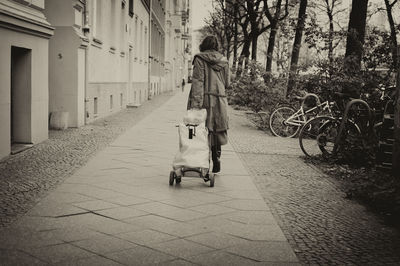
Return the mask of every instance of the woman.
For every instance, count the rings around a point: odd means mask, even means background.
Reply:
[[[207,36],[200,45],[200,53],[194,56],[193,64],[192,85],[188,101],[187,109],[200,109],[205,108],[207,112],[206,126],[209,130],[211,145],[213,165],[212,173],[218,173],[220,170],[221,145],[227,144],[228,117],[227,114],[227,101],[225,93],[225,88],[229,86],[230,82],[229,66],[228,62],[224,56],[218,52],[218,43],[216,37],[212,36]]]

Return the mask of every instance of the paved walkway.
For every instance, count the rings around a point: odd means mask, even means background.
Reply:
[[[214,189],[198,178],[183,178],[181,185],[169,187],[168,178],[172,159],[178,148],[178,139],[175,124],[183,117],[187,93],[177,94],[166,103],[138,123],[93,158],[83,167],[67,179],[11,227],[1,231],[0,260],[2,265],[42,265],[48,263],[55,265],[140,265],[151,264],[174,265],[297,265],[298,261],[288,242],[238,157],[230,145],[223,146],[223,173],[217,176]]]

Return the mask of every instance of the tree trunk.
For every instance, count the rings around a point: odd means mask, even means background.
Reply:
[[[363,49],[365,32],[366,20],[368,4],[368,0],[352,0],[352,5],[349,22],[346,46],[345,61],[345,66],[347,70],[354,71],[359,71],[361,68],[361,61]]]
[[[234,73],[236,72],[237,58],[238,42],[237,23],[235,23],[234,39],[233,48],[233,57],[232,72]]]
[[[278,21],[276,19],[271,22],[270,34],[268,43],[267,54],[266,70],[267,74],[270,74],[272,69],[273,54],[274,50],[275,43],[278,25]]]
[[[397,74],[396,95],[395,105],[394,130],[394,144],[393,148],[392,167],[393,173],[396,177],[400,178],[400,67],[398,64],[397,70]],[[400,46],[396,48],[397,50],[397,55],[400,55]],[[400,60],[399,58],[400,56],[398,56],[397,60]]]
[[[247,62],[250,54],[250,50],[251,40],[248,36],[246,38],[245,36],[245,41],[243,45],[241,55],[240,55],[237,69],[237,73],[236,77],[239,78],[241,75],[243,68],[243,62],[245,62],[245,66],[247,66]]]
[[[238,42],[238,24],[237,20],[238,12],[238,5],[236,1],[234,3],[234,30],[233,35],[234,33],[233,48],[233,60],[232,69],[232,73],[236,73],[237,58]]]
[[[301,0],[299,9],[297,27],[296,25],[296,30],[295,37],[293,45],[292,52],[290,67],[289,76],[289,80],[286,93],[286,96],[289,95],[292,89],[295,89],[296,85],[296,79],[298,62],[300,51],[303,32],[305,23],[307,4],[307,0]]]
[[[257,59],[257,43],[259,34],[258,32],[254,32],[252,35],[252,60],[256,61]]]
[[[384,0],[385,2],[388,19],[388,20],[390,27],[391,32],[392,52],[392,65],[394,70],[398,69],[397,68],[398,62],[397,38],[396,36],[397,36],[394,19],[393,18],[392,10],[392,6],[389,2],[389,0]]]
[[[329,58],[330,67],[332,67],[333,61],[333,39],[334,29],[333,18],[333,14],[331,13],[328,14],[329,20],[329,28],[328,45],[328,60]]]

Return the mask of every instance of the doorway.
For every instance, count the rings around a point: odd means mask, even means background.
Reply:
[[[10,140],[13,151],[13,146],[20,146],[17,144],[26,144],[32,142],[31,129],[31,102],[32,98],[31,85],[32,80],[31,73],[31,51],[32,50],[13,46],[11,48],[11,95],[10,118]]]

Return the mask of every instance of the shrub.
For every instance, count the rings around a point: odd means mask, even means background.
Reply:
[[[240,77],[235,79],[227,90],[228,100],[230,104],[244,106],[250,109],[254,112],[265,111],[269,111],[279,103],[286,102],[284,95],[285,91],[286,80],[277,78],[272,78],[270,82],[265,82],[266,73],[262,65],[256,62],[250,61],[247,68]]]

